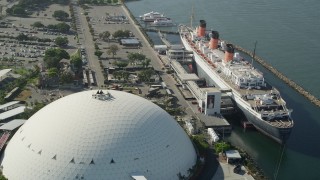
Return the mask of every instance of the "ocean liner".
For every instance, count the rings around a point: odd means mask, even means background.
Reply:
[[[239,53],[235,52],[235,48],[232,44],[228,44],[219,39],[219,33],[216,31],[206,31],[206,23],[204,20],[200,20],[200,25],[196,28],[189,27],[185,25],[179,25],[179,31],[182,42],[186,50],[193,51],[194,53],[194,60],[198,70],[198,75],[205,77],[208,82],[208,84],[227,91],[238,107],[244,114],[249,122],[250,122],[260,131],[273,139],[279,143],[285,143],[289,137],[294,124],[291,115],[292,110],[287,109],[286,103],[282,98],[278,90],[266,83],[262,73],[253,67],[252,64],[240,57]]]

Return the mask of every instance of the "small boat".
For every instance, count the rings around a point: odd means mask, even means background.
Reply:
[[[158,12],[150,11],[152,12],[146,13],[140,16],[140,19],[146,22],[152,22],[156,20],[158,18],[165,18],[164,14],[162,14]]]
[[[158,18],[151,23],[150,26],[173,26],[175,25],[171,19],[171,18],[164,17],[162,18]]]

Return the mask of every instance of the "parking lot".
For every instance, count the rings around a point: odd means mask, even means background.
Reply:
[[[52,15],[55,10],[63,10],[69,13],[69,7],[54,4],[48,7],[44,7],[40,10],[35,12],[29,17],[25,18],[15,17],[7,17],[1,21],[0,38],[0,62],[2,65],[15,66],[15,67],[19,66],[28,68],[32,68],[35,64],[36,65],[43,62],[42,61],[46,49],[57,47],[57,46],[54,42],[55,38],[59,36],[66,37],[68,38],[69,43],[66,47],[62,47],[70,54],[75,52],[77,48],[77,43],[74,37],[74,33],[71,32],[67,34],[56,32],[51,31],[44,29],[36,29],[31,26],[36,22],[40,22],[46,26],[50,24],[57,24],[62,22],[54,19]],[[27,35],[25,36],[32,38],[38,38],[42,40],[48,42],[41,42],[35,40],[25,41],[19,41],[15,38],[20,34]],[[69,21],[65,23],[70,24]]]

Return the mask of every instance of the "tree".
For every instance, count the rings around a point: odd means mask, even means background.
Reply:
[[[75,68],[80,69],[82,66],[82,60],[80,56],[79,52],[76,53],[69,58],[71,58],[70,62]]]
[[[130,74],[128,71],[122,70],[124,71],[121,71],[122,78],[126,81],[128,81]]]
[[[112,54],[113,55],[113,59],[119,49],[117,45],[111,45],[108,50],[107,53],[108,55]]]
[[[48,29],[53,30],[57,30],[57,26],[52,24],[49,24],[47,27]]]
[[[62,84],[69,83],[73,82],[73,77],[72,73],[68,72],[63,72],[62,74],[61,72],[60,81]]]
[[[64,50],[60,48],[51,48],[45,51],[44,61],[47,57],[56,57],[61,60],[61,59],[65,58],[66,59],[70,59],[70,55]]]
[[[62,21],[66,20],[69,16],[70,15],[66,12],[62,10],[57,10],[56,12],[55,10],[52,16],[56,19],[60,21]]]
[[[60,60],[64,58],[67,59],[69,59],[70,58],[69,53],[64,50],[59,48],[53,49],[55,48],[52,48],[45,51],[44,61],[46,64],[48,68],[55,68],[59,69],[60,68],[59,65]]]
[[[16,38],[18,41],[22,41],[29,40],[29,37],[26,35],[22,33],[20,33]]]
[[[99,38],[103,40],[104,41],[108,41],[110,36],[111,35],[109,31],[105,31],[99,34]]]
[[[39,21],[35,22],[31,25],[31,26],[35,28],[41,28],[46,27]]]
[[[112,3],[112,0],[107,0],[107,3],[110,4]]]
[[[218,153],[229,150],[231,148],[230,144],[223,142],[218,142],[214,144],[215,151]]]
[[[67,31],[68,33],[71,27],[67,24],[63,22],[64,23],[59,23],[56,25],[56,29],[60,32],[66,33]]]
[[[47,27],[48,29],[57,31],[65,33],[69,32],[69,31],[71,27],[67,24],[63,22],[64,23],[59,23],[55,25],[51,24],[50,23]]]
[[[209,145],[206,141],[205,138],[206,137],[202,134],[198,135],[191,136],[193,137],[191,138],[194,143],[197,147],[197,148],[199,151],[200,155],[204,155],[209,147]]]
[[[127,56],[131,64],[133,64],[137,62],[137,61],[141,62],[141,61],[145,60],[146,56],[142,54],[138,53],[129,53],[128,56]]]
[[[139,79],[142,81],[146,82],[150,82],[151,76],[155,74],[155,73],[154,71],[150,69],[148,69],[141,71],[138,75]]]
[[[142,66],[145,68],[147,68],[149,65],[151,61],[149,58],[148,58],[144,59],[144,61],[142,62]]]
[[[96,50],[94,54],[98,57],[99,60],[100,58],[103,53],[104,52],[99,51],[101,50]]]
[[[119,38],[130,37],[130,31],[128,30],[117,30],[119,31],[115,31],[113,34],[114,39],[115,38]]]
[[[114,71],[116,72],[112,72],[114,73],[112,74],[114,78],[119,80],[120,81],[121,80],[121,76],[120,71]]]
[[[113,3],[116,4],[118,3],[118,0],[113,0]]]
[[[115,61],[113,64],[118,67],[122,69],[127,66],[128,66],[128,62],[126,61]]]
[[[55,44],[61,47],[64,46],[68,45],[69,41],[68,41],[67,37],[63,37],[59,36],[55,39]]]
[[[12,8],[8,8],[6,11],[8,14],[18,16],[25,16],[27,15],[26,11],[24,7],[20,5],[13,5]]]
[[[119,70],[121,71],[116,71],[113,73],[113,77],[116,79],[120,80],[123,79],[126,81],[130,78],[129,77],[130,73],[129,72],[124,70]]]
[[[58,69],[54,67],[55,68],[52,68],[48,69],[48,76],[51,78],[59,76],[58,75]]]

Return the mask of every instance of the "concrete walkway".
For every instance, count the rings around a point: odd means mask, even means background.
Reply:
[[[242,172],[238,174],[234,173],[233,170],[235,166],[227,163],[219,162],[219,166],[214,176],[213,176],[212,180],[221,180],[219,179],[228,180],[254,180],[254,178],[250,175],[248,175],[246,170],[242,165]]]

